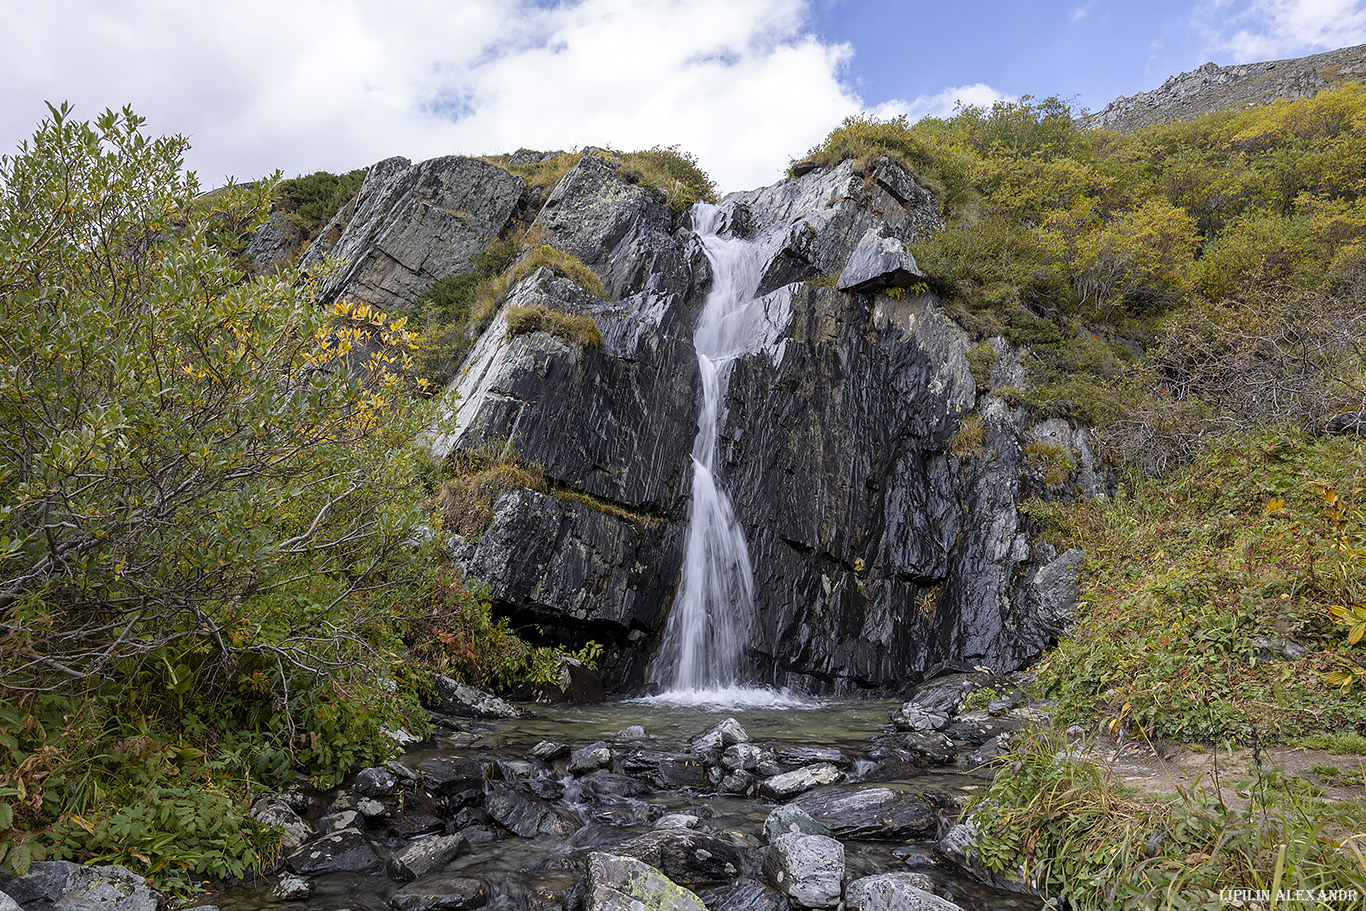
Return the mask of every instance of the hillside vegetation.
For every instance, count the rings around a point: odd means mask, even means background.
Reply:
[[[1271,744],[1300,744],[1357,754],[1366,728],[1362,643],[1366,621],[1366,446],[1354,431],[1366,401],[1366,88],[1353,83],[1309,99],[1146,128],[1130,135],[1081,130],[1057,99],[963,109],[954,118],[917,123],[850,118],[807,157],[821,164],[891,155],[925,178],[942,200],[948,229],[915,245],[913,254],[958,318],[978,338],[1001,334],[1023,350],[1030,388],[991,390],[1015,406],[1092,424],[1112,467],[1115,495],[1088,502],[1034,502],[1029,513],[1054,544],[1086,548],[1080,610],[1068,634],[1036,665],[1038,697],[1054,697],[1057,731],[1015,741],[1003,775],[976,809],[984,862],[1083,907],[1218,907],[1220,888],[1359,889],[1366,880],[1364,818],[1349,805],[1320,802],[1318,784],[1262,767],[1260,750]],[[1217,791],[1182,791],[1167,801],[1135,796],[1097,765],[1095,747],[1071,743],[1060,731],[1077,724],[1104,743],[1177,741],[1221,749],[1244,743],[1258,761],[1236,790],[1251,800],[1231,810]]]

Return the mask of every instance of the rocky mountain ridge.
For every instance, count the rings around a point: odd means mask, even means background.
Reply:
[[[1366,44],[1304,57],[1226,66],[1208,62],[1193,71],[1170,77],[1157,89],[1115,99],[1103,108],[1081,119],[1085,127],[1130,132],[1155,123],[1189,120],[1219,110],[1257,106],[1275,101],[1310,97],[1341,83],[1366,79]]]

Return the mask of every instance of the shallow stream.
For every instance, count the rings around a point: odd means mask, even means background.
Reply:
[[[432,757],[460,757],[508,764],[485,775],[528,774],[523,762],[537,744],[547,740],[579,748],[602,740],[620,757],[636,750],[673,751],[686,749],[687,742],[729,716],[737,719],[754,742],[776,750],[832,746],[847,755],[849,781],[875,781],[880,785],[941,794],[962,801],[987,783],[951,769],[891,770],[868,758],[869,738],[887,730],[888,713],[897,703],[882,701],[713,706],[681,705],[637,700],[582,706],[527,706],[532,716],[510,720],[462,722],[463,731],[443,732],[400,759],[409,769]],[[481,879],[489,894],[488,908],[542,911],[561,908],[562,897],[581,876],[588,852],[612,848],[648,831],[666,812],[697,815],[704,829],[743,843],[744,873],[757,880],[764,850],[763,822],[777,803],[760,797],[736,797],[693,790],[615,789],[610,782],[628,780],[620,775],[578,777],[541,770],[541,777],[558,776],[564,793],[555,806],[582,824],[567,836],[506,837],[478,844],[445,866],[445,872]],[[918,871],[933,879],[937,891],[968,911],[1041,908],[1037,899],[986,888],[936,858],[928,842],[892,843],[845,840],[847,881],[879,872]],[[312,897],[288,904],[290,911],[390,911],[386,900],[402,886],[382,873],[363,876],[341,873],[315,877]],[[282,911],[284,905],[269,894],[274,878],[211,897],[223,911]],[[693,888],[712,909],[734,888],[728,885]],[[369,832],[379,853],[402,847],[402,840],[386,838],[380,825]]]

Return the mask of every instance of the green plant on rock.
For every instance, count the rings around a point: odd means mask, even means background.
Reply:
[[[602,336],[595,320],[587,314],[575,315],[548,308],[543,305],[510,306],[506,313],[508,339],[522,335],[540,331],[566,340],[582,349],[597,348],[602,344]]]

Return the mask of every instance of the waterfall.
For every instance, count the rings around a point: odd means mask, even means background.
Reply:
[[[740,675],[753,615],[753,579],[746,541],[718,471],[718,433],[723,414],[722,402],[732,360],[754,347],[755,335],[754,295],[774,244],[722,236],[723,211],[715,205],[699,204],[693,210],[693,225],[711,264],[714,281],[693,333],[703,394],[692,455],[693,471],[691,506],[681,581],[656,657],[650,669],[651,683],[667,691],[662,698],[678,701],[772,701],[776,693],[742,688]]]

